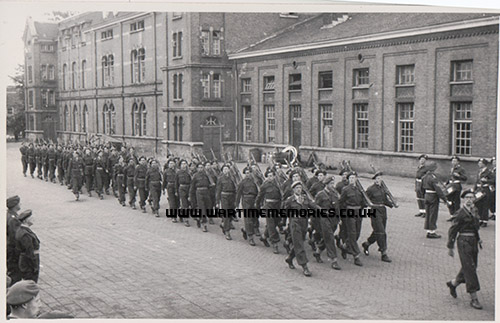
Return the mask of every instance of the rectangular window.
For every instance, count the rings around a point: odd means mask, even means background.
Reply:
[[[54,46],[52,45],[48,45],[48,47],[47,47],[49,52],[53,52],[54,50]]]
[[[182,98],[182,88],[183,78],[183,74],[175,74],[173,75],[174,91],[174,100],[181,100]]]
[[[221,53],[221,31],[213,31],[212,34],[212,55],[220,55]]]
[[[172,42],[173,40],[173,47],[172,45],[173,51],[173,57],[181,57],[182,55],[182,32],[176,32],[178,33],[173,33],[173,37]]]
[[[54,80],[55,78],[55,67],[53,65],[49,65],[48,72],[49,76],[48,76],[50,80]]]
[[[461,61],[452,61],[451,66],[452,71],[451,76],[451,81],[453,82],[457,82],[472,81],[472,60],[465,60]]]
[[[29,90],[28,95],[28,105],[32,107],[34,104],[34,94],[32,90]]]
[[[55,105],[55,92],[53,91],[49,91],[49,105],[53,105],[51,106]]]
[[[368,118],[368,104],[354,104],[355,118],[355,148],[368,148],[369,123]]]
[[[369,84],[369,70],[368,68],[365,68],[361,69],[354,69],[353,72],[353,87],[367,85]]]
[[[329,89],[333,88],[333,73],[332,71],[329,71],[325,72],[320,72],[319,75],[319,81],[318,85],[319,89]]]
[[[142,21],[138,21],[137,24],[137,30],[144,30],[144,20],[140,20]]]
[[[222,78],[220,74],[213,74],[213,98],[221,98],[222,96]]]
[[[251,106],[243,106],[243,130],[244,128],[243,135],[243,141],[246,142],[251,142],[252,140],[252,125],[251,110]]]
[[[31,82],[29,83],[33,82],[33,77],[32,66],[28,66],[28,82]]]
[[[275,113],[275,109],[274,105],[266,105],[264,106],[265,114],[265,124],[266,122],[265,129],[266,133],[265,134],[265,139],[267,143],[274,143],[276,138],[275,137],[276,126]]]
[[[42,90],[41,92],[42,106],[47,106],[48,104],[48,99],[47,94],[48,94],[46,90]]]
[[[274,76],[264,76],[264,91],[269,91],[274,92],[275,89]]]
[[[398,115],[399,123],[399,151],[404,152],[414,152],[414,103],[398,103],[397,106]]]
[[[241,79],[241,85],[242,83],[241,92],[246,93],[250,93],[251,91],[251,79],[249,78],[244,78],[246,79]]]
[[[396,79],[396,84],[399,85],[406,85],[411,84],[412,86],[415,82],[415,77],[414,73],[415,67],[414,65],[405,65],[401,66],[397,66],[396,69],[396,74],[397,72]]]
[[[204,55],[209,55],[210,53],[210,32],[202,29],[200,38],[201,40],[201,54]]]
[[[203,94],[203,98],[210,98],[210,74],[206,73],[205,72],[202,76],[201,83],[202,81]]]
[[[454,125],[453,134],[453,150],[454,154],[459,155],[463,155],[468,156],[472,155],[472,102],[453,102],[452,105],[453,121]]]
[[[323,104],[319,105],[321,117],[320,132],[320,147],[333,147],[333,106],[330,104]]]
[[[112,39],[113,37],[113,31],[114,30],[111,29],[101,32],[101,40],[103,40]]]
[[[47,65],[41,65],[41,76],[42,80],[46,80],[47,78]]]
[[[290,91],[297,90],[301,90],[301,74],[290,74],[289,77],[289,89]]]

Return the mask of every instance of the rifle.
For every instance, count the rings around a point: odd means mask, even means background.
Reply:
[[[393,204],[395,208],[398,208],[399,206],[396,199],[392,194],[383,180],[381,180],[380,183],[381,183],[381,187],[386,195],[389,201]],[[370,166],[375,174],[377,173],[376,169],[374,168],[373,164],[370,164]]]

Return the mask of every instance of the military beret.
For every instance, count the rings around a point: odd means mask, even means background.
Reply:
[[[422,154],[417,158],[420,160],[422,158],[428,159],[428,155],[426,154]]]
[[[334,181],[335,177],[333,176],[325,178],[323,182],[324,182],[325,185],[327,185]]]
[[[460,158],[458,156],[454,155],[453,155],[450,160],[456,159],[456,160],[460,161]]]
[[[342,176],[343,174],[348,173],[350,172],[346,169],[341,169],[340,173],[338,174]]]
[[[376,172],[372,177],[372,179],[376,179],[377,176],[383,175],[383,172],[379,171],[380,172]]]
[[[477,161],[480,162],[481,162],[485,165],[489,164],[488,163],[488,162],[485,158],[481,158]]]
[[[210,166],[211,164],[211,162],[210,161],[206,161],[204,164],[206,165],[204,166]]]
[[[301,185],[302,187],[302,182],[300,181],[294,181],[291,186],[293,188],[294,188],[298,185]]]
[[[180,161],[180,165],[181,164],[184,162],[188,163],[186,159],[181,159]]]
[[[269,174],[271,174],[275,175],[275,171],[273,169],[269,168],[268,168],[265,173],[265,177],[268,177]]]
[[[23,211],[18,217],[19,220],[22,221],[23,221],[28,218],[32,215],[32,210],[30,209]]]
[[[221,171],[223,171],[223,169],[227,167],[230,171],[230,165],[226,163],[227,164],[223,164],[221,167]]]
[[[30,301],[37,296],[40,290],[37,284],[32,280],[21,280],[13,285],[8,291],[6,296],[7,304],[12,305],[21,305],[26,303]]]
[[[244,168],[242,172],[244,175],[247,171],[252,172],[252,169],[251,168],[247,166],[247,167]]]
[[[12,208],[13,208],[20,203],[20,197],[18,195],[14,195],[16,196],[9,197],[6,202],[7,204],[7,208],[11,209]]]
[[[352,171],[347,174],[347,178],[349,178],[349,177],[354,175],[355,176],[359,175],[354,171]]]
[[[468,188],[470,189],[464,190],[461,194],[461,198],[465,198],[466,195],[470,193],[473,194],[474,194],[474,190],[472,188]]]
[[[299,174],[297,170],[295,169],[293,170],[291,170],[289,174],[289,178],[291,179],[295,174]]]
[[[326,176],[327,175],[326,171],[319,169],[321,170],[316,170],[315,175],[316,176],[317,176],[321,173]]]

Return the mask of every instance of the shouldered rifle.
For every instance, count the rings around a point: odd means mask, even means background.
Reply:
[[[392,194],[383,180],[381,180],[381,187],[386,195],[389,201],[393,204],[395,208],[398,208],[399,206],[396,199]],[[376,169],[374,168],[373,164],[370,164],[370,166],[375,174],[377,173]]]

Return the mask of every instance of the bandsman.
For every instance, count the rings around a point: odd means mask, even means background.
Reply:
[[[441,238],[441,236],[435,232],[437,228],[437,223],[439,208],[439,200],[440,198],[449,205],[450,203],[447,199],[444,193],[438,184],[438,179],[434,172],[437,168],[437,164],[435,162],[431,162],[424,168],[428,171],[425,174],[422,179],[422,188],[424,191],[426,214],[425,225],[424,227],[427,231],[427,236],[425,237],[432,239]]]
[[[488,161],[484,158],[478,159],[478,166],[479,168],[477,176],[475,185],[476,191],[479,191],[483,193],[484,197],[476,200],[475,204],[478,210],[479,214],[480,224],[482,227],[486,227],[488,223],[489,217],[488,213],[489,209],[489,205],[491,197],[490,185],[494,183],[494,179],[492,173],[488,167]]]
[[[419,162],[416,173],[415,182],[415,186],[416,198],[419,209],[419,213],[415,214],[415,217],[426,217],[425,194],[425,192],[422,186],[422,179],[424,175],[425,175],[427,171],[425,167],[426,161],[428,160],[428,156],[425,154],[420,155],[418,160]]]

